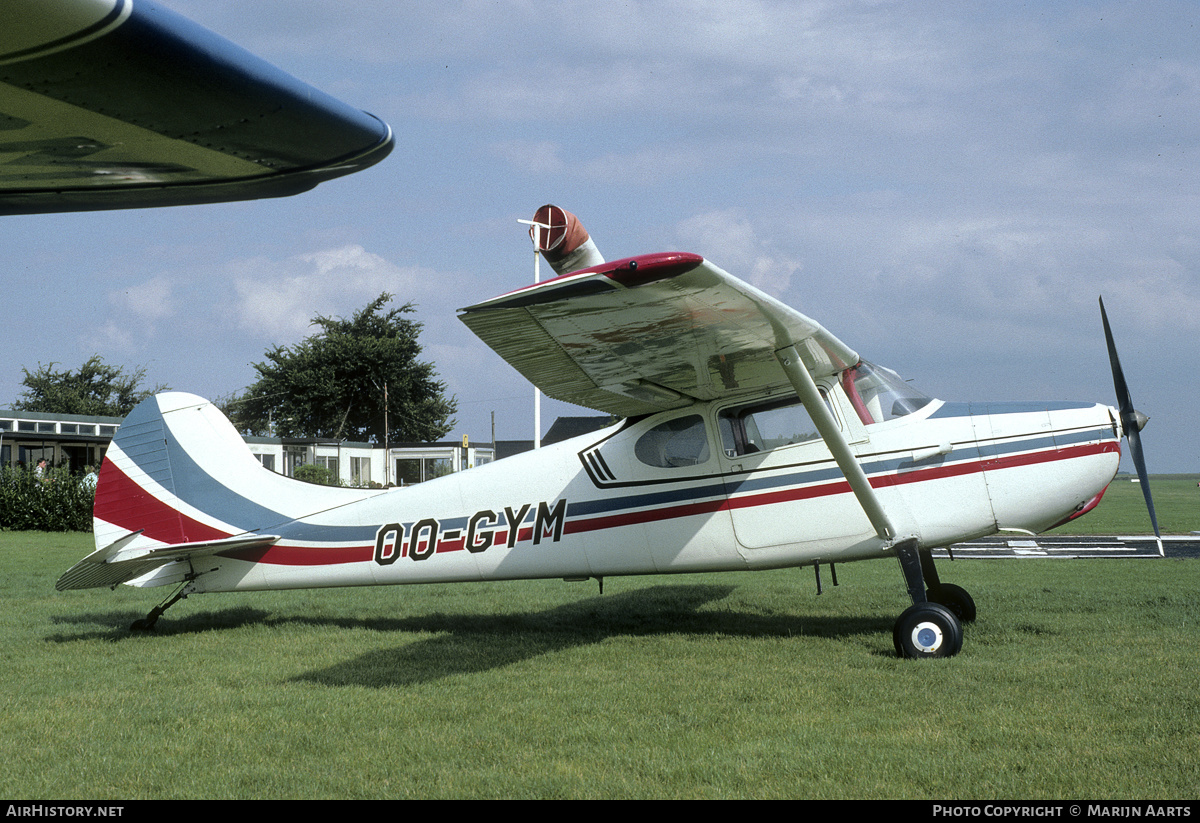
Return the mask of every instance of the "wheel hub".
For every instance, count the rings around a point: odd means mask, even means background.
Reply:
[[[942,631],[937,625],[931,622],[920,622],[913,630],[911,634],[913,645],[923,653],[933,653],[942,645],[944,638]]]

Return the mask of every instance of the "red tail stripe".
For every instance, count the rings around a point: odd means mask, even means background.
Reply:
[[[102,465],[97,487],[94,514],[96,518],[131,531],[142,530],[145,536],[169,544],[175,544],[220,539],[231,536],[232,532],[224,531],[200,522],[180,512],[150,493],[129,477],[107,456]]]

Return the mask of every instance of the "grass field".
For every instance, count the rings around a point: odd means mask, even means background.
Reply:
[[[967,586],[979,604],[980,620],[967,628],[963,653],[951,660],[914,662],[895,659],[890,628],[905,604],[899,569],[887,561],[839,566],[840,586],[816,597],[811,569],[679,577],[609,578],[600,596],[595,585],[554,581],[194,596],[174,606],[152,634],[129,634],[126,626],[163,598],[165,589],[55,593],[54,579],[90,549],[90,534],[0,533],[0,749],[4,754],[0,796],[37,799],[236,798],[682,798],[1191,799],[1200,794],[1200,705],[1195,682],[1200,666],[1200,562],[1189,560],[1018,560],[940,563],[943,578]]]

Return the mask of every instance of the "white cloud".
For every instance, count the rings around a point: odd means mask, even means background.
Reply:
[[[347,316],[383,292],[392,293],[399,304],[428,295],[437,278],[431,270],[396,265],[358,245],[348,245],[343,247],[302,254],[280,261],[258,258],[237,262],[230,267],[234,270],[233,287],[236,297],[234,311],[239,328],[259,338],[283,344],[293,343],[311,333],[311,319],[317,316]]]
[[[108,302],[119,311],[133,316],[136,321],[153,324],[171,317],[177,309],[171,281],[165,276],[159,275],[139,284],[123,289],[108,292]]]
[[[778,296],[786,292],[790,285],[792,276],[802,268],[801,262],[782,254],[767,241],[759,237],[755,228],[745,216],[736,210],[706,212],[686,219],[675,226],[675,233],[682,248],[703,255],[719,267],[769,293]]]
[[[508,141],[494,145],[493,151],[508,162],[518,171],[526,174],[541,175],[559,173],[567,167],[560,155],[562,146],[555,141]]]
[[[125,288],[108,291],[106,297],[109,308],[108,317],[99,326],[87,329],[87,335],[80,343],[86,347],[92,347],[97,351],[111,351],[121,353],[137,353],[141,345],[156,337],[161,326],[176,317],[179,303],[173,281],[167,275],[157,275],[145,281]]]

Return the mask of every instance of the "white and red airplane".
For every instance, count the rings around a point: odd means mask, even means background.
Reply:
[[[1113,352],[1121,409],[1090,403],[950,403],[924,396],[887,369],[871,364],[813,320],[690,253],[649,254],[605,263],[574,215],[549,205],[536,215],[533,236],[560,276],[463,309],[459,318],[547,395],[622,418],[603,430],[411,487],[371,491],[307,485],[264,469],[215,406],[191,394],[165,393],[141,404],[122,424],[101,468],[94,513],[96,550],[61,577],[57,588],[179,585],[181,589],[134,626],[148,629],[169,604],[194,593],[534,578],[602,579],[606,576],[765,569],[887,558],[898,560],[913,604],[895,623],[895,648],[902,657],[942,657],[957,654],[976,606],[963,588],[940,582],[930,550],[1002,530],[1039,533],[1093,508],[1118,469],[1120,436],[1128,437],[1145,481],[1137,432],[1145,420],[1133,411]]]
[[[976,606],[962,588],[939,582],[931,550],[1005,529],[1037,533],[1092,508],[1118,468],[1120,436],[1127,437],[1154,520],[1137,432],[1146,420],[1133,409],[1104,319],[1120,408],[1088,403],[949,404],[915,392],[893,373],[870,363],[811,319],[690,253],[652,254],[605,263],[579,222],[563,210],[545,206],[533,220],[535,243],[561,276],[464,309],[460,319],[547,394],[623,418],[605,430],[409,488],[373,491],[311,486],[262,469],[228,421],[204,399],[179,392],[160,395],[136,408],[121,426],[102,466],[94,510],[96,550],[61,576],[59,590],[126,584],[180,587],[134,628],[149,628],[174,601],[201,592],[529,578],[602,579],[606,576],[777,568],[895,557],[913,602],[894,626],[896,650],[905,657],[943,657],[957,653]],[[386,123],[321,94],[203,29],[145,0],[9,0],[0,11],[0,108],[9,118],[0,135],[0,214],[162,206],[288,195],[376,163],[392,149],[392,133]]]

